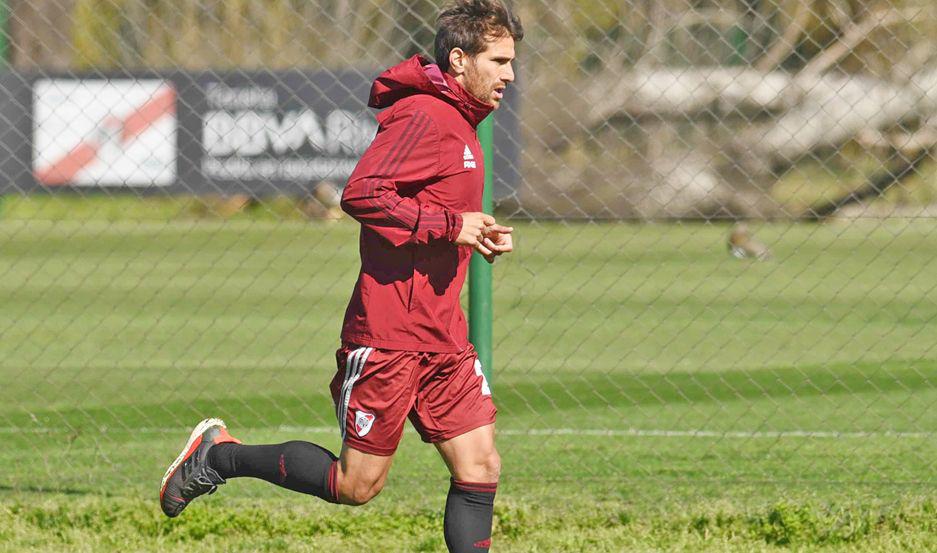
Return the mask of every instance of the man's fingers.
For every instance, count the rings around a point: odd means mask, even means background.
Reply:
[[[476,251],[480,252],[485,257],[493,256],[492,250],[488,248],[485,244],[481,243],[477,243],[474,247]]]
[[[496,255],[510,251],[512,250],[510,244],[500,244],[496,243],[490,238],[487,237],[482,240],[483,244]]]
[[[462,213],[463,228],[456,243],[473,247],[491,263],[496,257],[504,253],[514,251],[510,236],[514,229],[508,226],[498,224],[493,216],[479,212]]]
[[[485,229],[486,233],[497,232],[503,234],[509,234],[513,232],[513,227],[509,227],[497,224],[486,225]]]
[[[496,251],[492,251],[491,246],[494,246],[490,240],[486,238],[481,242],[477,243],[473,248],[480,253],[489,264],[492,264],[500,253]]]

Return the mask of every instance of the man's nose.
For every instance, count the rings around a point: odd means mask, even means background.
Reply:
[[[501,80],[506,83],[513,82],[515,79],[515,75],[513,69],[512,64],[507,64],[506,69],[502,74]]]

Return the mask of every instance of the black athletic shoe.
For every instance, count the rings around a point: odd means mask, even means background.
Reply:
[[[209,418],[199,423],[192,432],[183,450],[168,468],[161,482],[160,495],[160,504],[163,511],[169,517],[177,517],[192,500],[204,494],[216,492],[217,486],[225,483],[225,479],[207,465],[207,454],[210,448],[217,444],[231,442],[242,443],[228,434],[225,424],[221,419]]]

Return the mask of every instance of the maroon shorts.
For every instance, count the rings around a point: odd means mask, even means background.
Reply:
[[[487,382],[484,377],[475,350],[470,346],[462,353],[431,353],[384,350],[344,343],[336,353],[338,369],[330,387],[343,440],[348,446],[366,453],[385,456],[394,454],[402,435],[404,423],[407,416],[424,441],[433,443],[456,437],[469,431],[495,422],[496,411]]]

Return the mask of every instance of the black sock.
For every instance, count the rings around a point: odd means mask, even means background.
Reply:
[[[447,547],[451,553],[488,553],[491,542],[491,532],[496,483],[466,483],[452,479],[447,499],[444,523],[444,534]]]
[[[259,478],[291,490],[316,496],[333,503],[337,502],[335,483],[336,457],[329,451],[315,444],[301,441],[291,441],[277,445],[260,445],[250,446],[231,443],[224,443],[213,446],[208,453],[208,464],[224,478],[241,477],[250,477]]]

